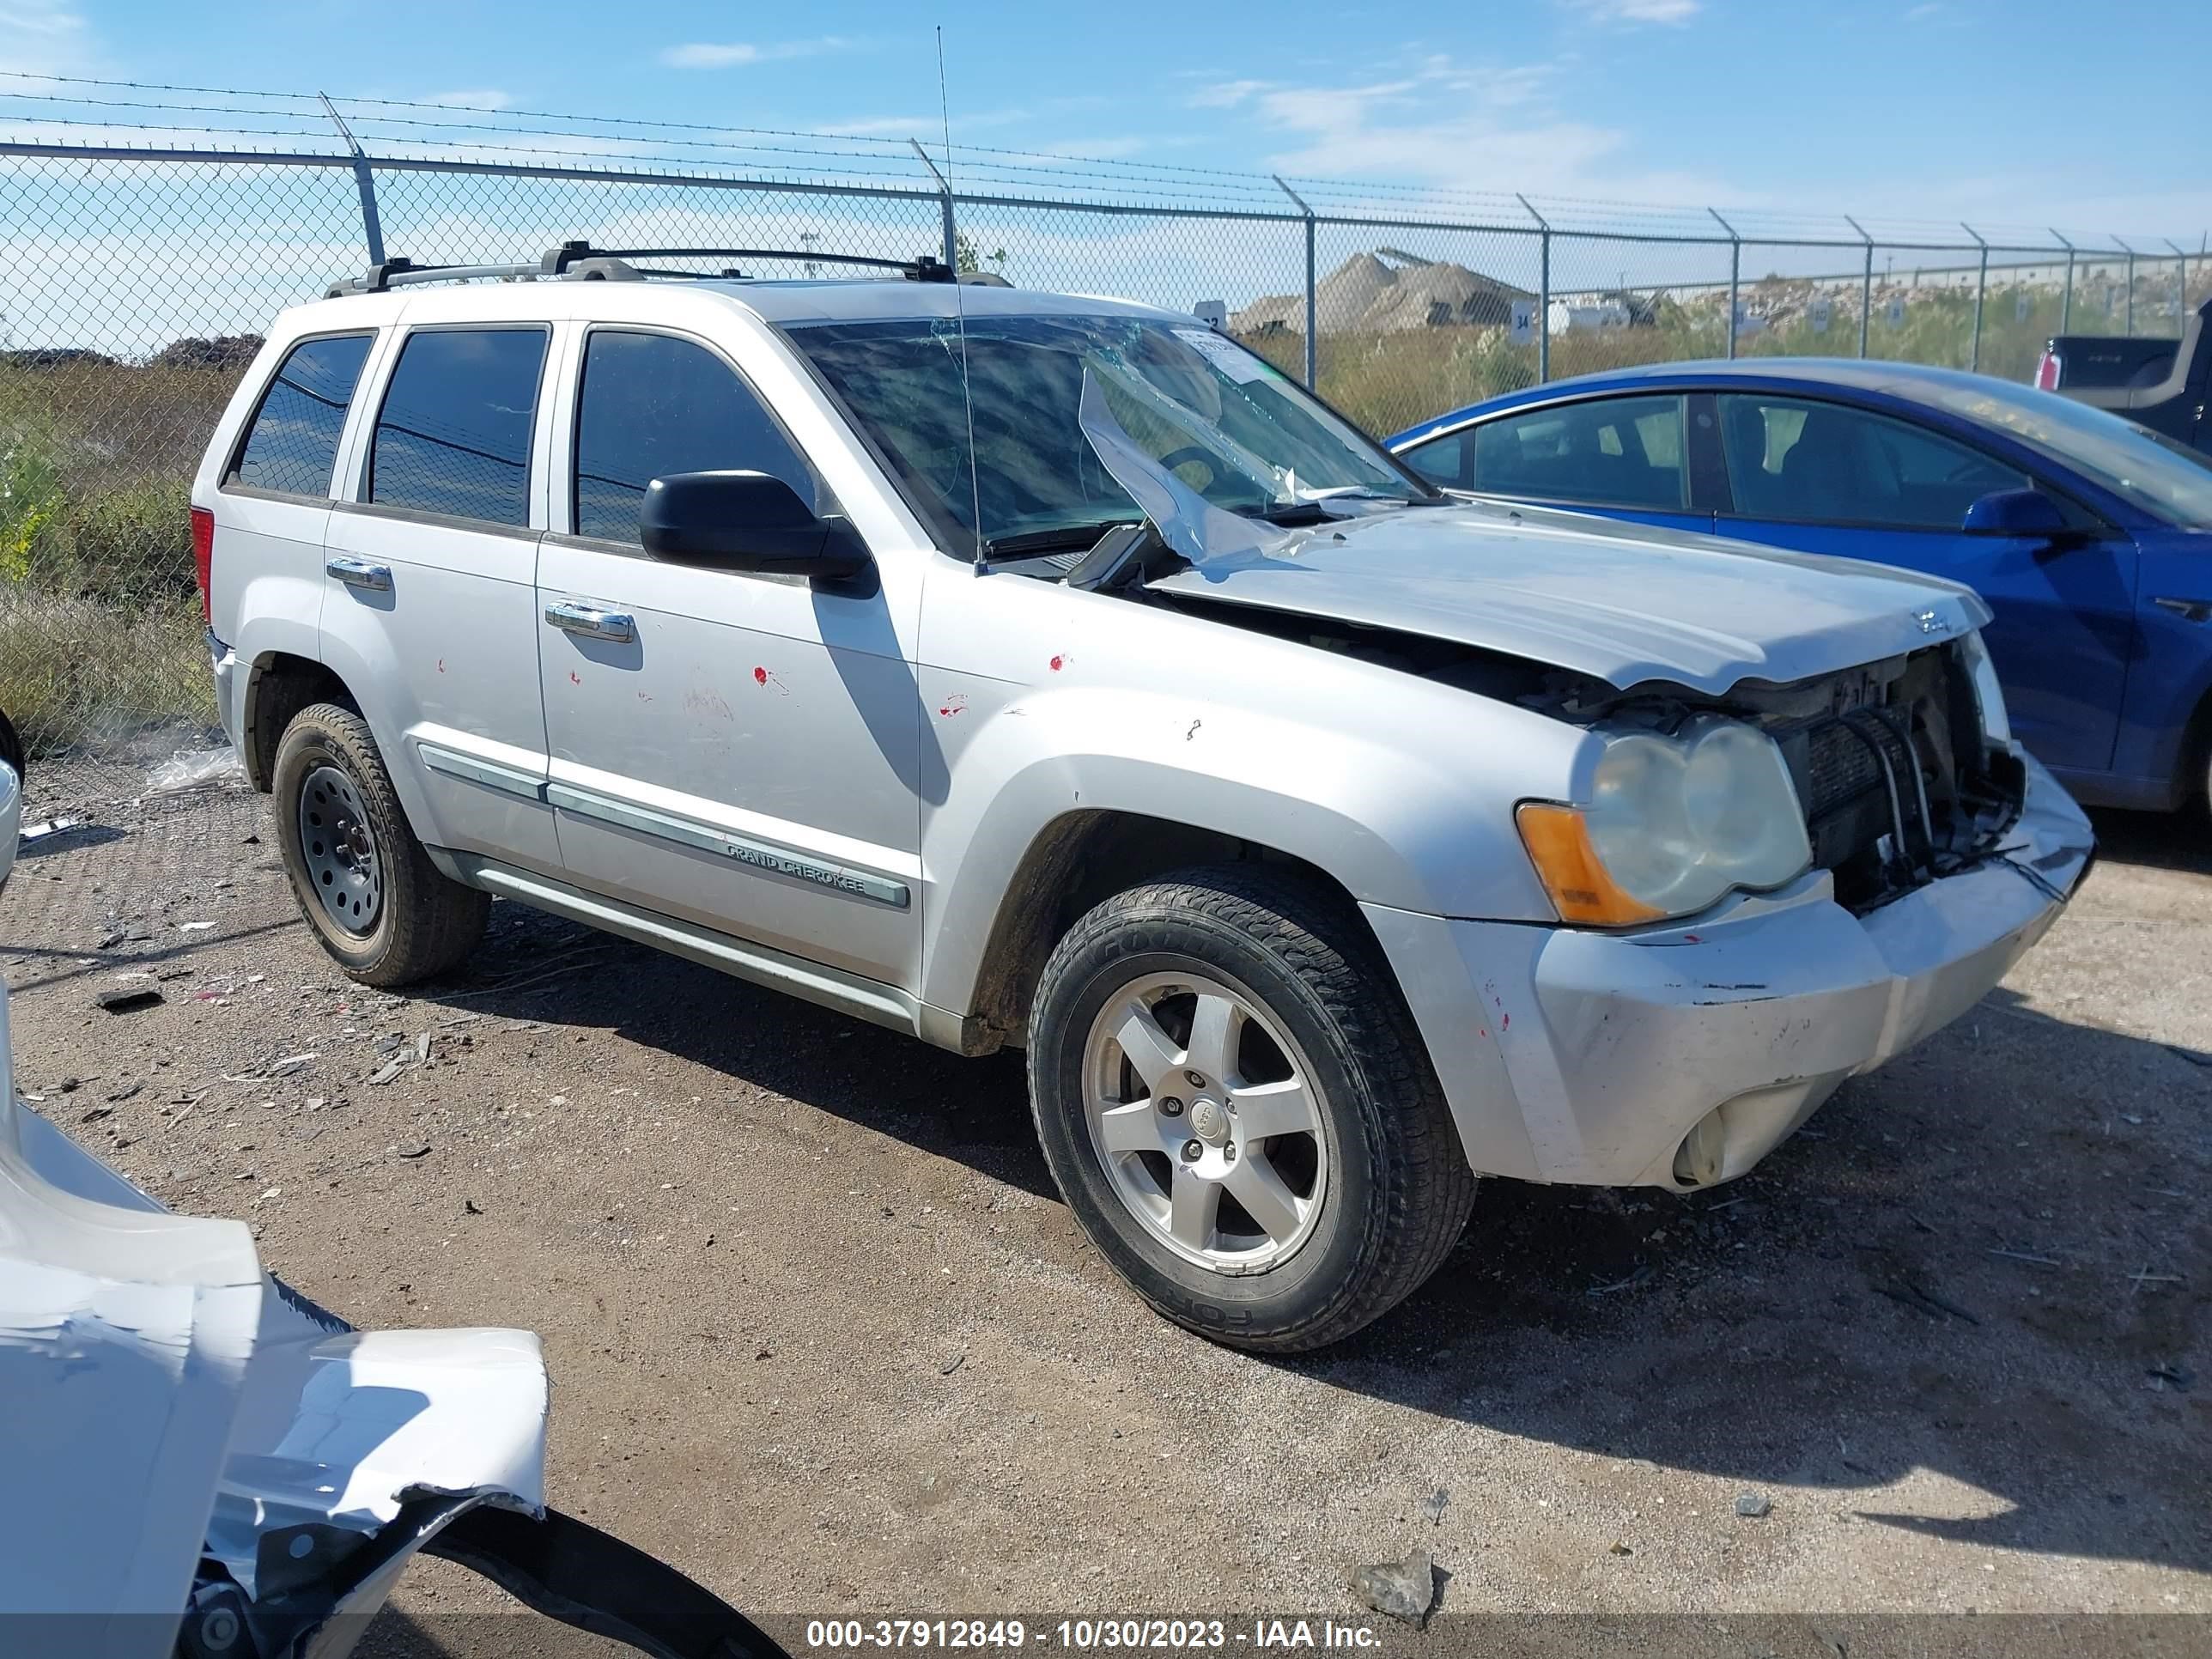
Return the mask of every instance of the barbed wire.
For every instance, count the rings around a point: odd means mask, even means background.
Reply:
[[[581,167],[663,167],[778,173],[780,182],[811,178],[877,181],[927,191],[907,136],[817,131],[544,110],[461,100],[331,96],[330,102],[360,138],[410,159],[520,156]],[[957,143],[949,147],[971,185],[1041,199],[1054,191],[1133,205],[1294,215],[1284,185],[1320,209],[1438,221],[1442,229],[1473,213],[1498,229],[1529,225],[1532,212],[1563,234],[1644,234],[1721,244],[1732,240],[1706,207],[1587,197],[1469,190],[1446,183],[1329,178]],[[327,127],[321,94],[0,70],[0,126],[144,135],[148,144],[173,133],[197,140],[284,139],[319,154],[342,154],[343,140]],[[1893,216],[1850,218],[1795,208],[1727,207],[1723,216],[1739,242],[1900,243],[1973,248],[1976,234],[1956,222]],[[2124,240],[2106,232],[2067,238],[2046,228],[1990,222],[1978,228],[1994,251],[2063,252],[2069,240],[2083,253],[2124,252]],[[86,118],[82,112],[103,111],[235,119],[115,121]],[[2132,240],[2163,252],[2166,239],[2145,236]],[[36,104],[77,113],[32,112]]]

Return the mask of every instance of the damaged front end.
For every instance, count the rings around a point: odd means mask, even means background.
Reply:
[[[1802,813],[1810,866],[1831,873],[1837,902],[1861,915],[1993,855],[2023,809],[2027,769],[2008,745],[2002,708],[1978,635],[1971,634],[1885,660],[1788,684],[1742,682],[1717,696],[1668,685],[1624,691],[1584,677],[1554,672],[1518,700],[1563,719],[1611,733],[1638,728],[1670,735],[1713,714],[1747,722],[1777,746]]]

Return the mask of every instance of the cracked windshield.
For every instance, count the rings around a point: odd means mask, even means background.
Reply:
[[[968,398],[962,396],[962,325],[953,318],[793,325],[787,334],[827,380],[952,550],[1006,555],[1085,548],[1109,525],[1138,521],[1143,512],[1101,463],[1079,424],[1085,370],[1089,369],[1136,446],[1219,509],[1284,523],[1311,520],[1330,497],[1406,502],[1431,498],[1361,436],[1261,358],[1202,325],[1116,316],[971,316],[964,323]]]

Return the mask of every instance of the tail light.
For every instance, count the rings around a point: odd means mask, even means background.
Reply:
[[[215,525],[212,510],[194,506],[190,512],[197,584],[203,600],[204,619],[211,623],[211,572]]]
[[[2063,369],[2063,359],[2060,354],[2046,349],[2041,355],[2037,368],[2033,383],[2038,389],[2053,392],[2058,390]]]

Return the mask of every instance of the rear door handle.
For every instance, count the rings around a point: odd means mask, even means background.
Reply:
[[[546,605],[544,614],[546,621],[556,628],[580,636],[615,642],[632,642],[637,635],[632,616],[586,601],[565,599]]]
[[[326,574],[348,586],[376,592],[391,592],[393,586],[392,575],[389,567],[352,557],[334,556],[326,559]]]
[[[2212,619],[2212,599],[2172,597],[2157,597],[2152,601],[2158,607],[2180,616],[2185,620],[2195,623],[2203,623]]]

